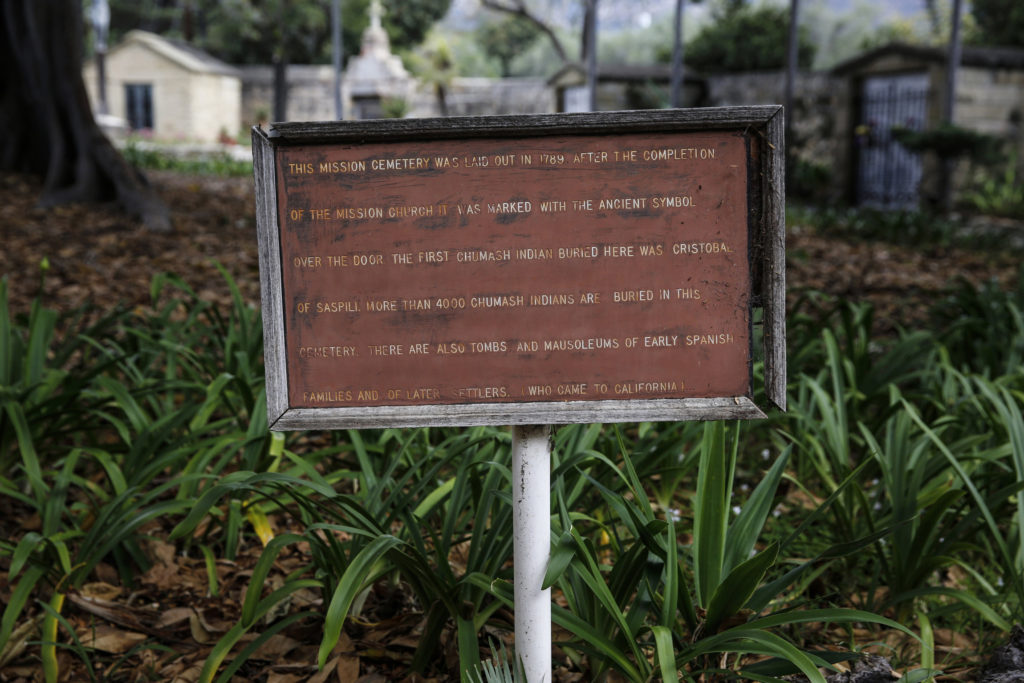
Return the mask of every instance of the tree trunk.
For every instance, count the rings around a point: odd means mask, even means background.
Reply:
[[[671,74],[671,104],[673,108],[683,107],[684,69],[683,40],[685,9],[685,0],[676,0],[674,25],[673,30],[673,44]]]
[[[4,0],[0,5],[0,91],[0,129],[4,138],[0,151],[0,170],[26,172],[44,176],[44,185],[39,204],[46,206],[75,202],[115,200],[152,230],[167,231],[171,228],[168,210],[141,175],[126,162],[100,130],[93,117],[81,73],[82,31],[81,4],[75,0]]]
[[[273,64],[273,121],[278,122],[283,122],[288,120],[287,115],[287,99],[288,95],[287,76],[287,63],[283,57],[275,56]]]
[[[588,111],[597,111],[597,88],[598,74],[597,55],[598,13],[598,0],[585,0],[586,10],[584,20],[582,48],[581,52],[586,63],[587,77],[587,86],[589,102]]]

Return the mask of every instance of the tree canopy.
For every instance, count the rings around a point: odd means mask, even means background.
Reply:
[[[1024,47],[1024,4],[1019,0],[972,0],[971,11],[977,25],[974,42],[989,45]]]
[[[767,5],[750,5],[738,0],[728,0],[716,13],[711,20],[686,46],[686,60],[689,67],[706,73],[778,69],[785,67],[788,38],[789,12],[786,7]],[[815,47],[802,28],[799,33],[798,66],[808,68],[813,60]],[[668,61],[671,55],[668,50],[659,55],[662,61]]]
[[[273,62],[283,50],[291,63],[327,63],[331,61],[330,18],[331,0],[152,0],[142,3],[135,0],[111,0],[111,42],[116,43],[129,29],[140,28],[171,37],[182,38],[206,50],[225,61],[237,64],[265,64]],[[431,26],[443,17],[451,4],[451,0],[382,0],[385,10],[383,24],[395,48],[411,48],[423,41]],[[342,0],[343,43],[347,57],[358,52],[362,33],[368,25],[368,8],[370,0]]]
[[[477,39],[486,54],[500,62],[502,76],[506,77],[511,75],[511,64],[513,59],[527,49],[540,35],[541,31],[536,24],[518,15],[512,15],[501,20],[488,22],[480,25],[476,33]]]

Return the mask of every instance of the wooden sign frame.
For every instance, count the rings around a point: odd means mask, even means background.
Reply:
[[[437,426],[512,425],[640,421],[666,421],[764,417],[764,411],[754,402],[752,378],[738,395],[706,395],[677,398],[618,398],[578,400],[473,400],[391,405],[300,405],[290,390],[289,362],[295,323],[290,330],[286,310],[296,302],[286,300],[285,285],[292,263],[283,263],[282,249],[289,227],[280,201],[287,198],[283,160],[300,148],[376,145],[398,150],[448,141],[465,141],[543,144],[603,139],[611,146],[625,136],[672,136],[678,134],[728,134],[746,144],[746,183],[741,201],[747,210],[747,254],[749,293],[743,297],[748,325],[745,372],[751,377],[756,354],[764,361],[765,398],[784,410],[786,398],[784,177],[783,108],[776,106],[742,107],[546,115],[273,124],[268,132],[256,127],[252,130],[269,425],[274,430]],[[761,349],[754,349],[754,312],[761,308]],[[292,372],[302,365],[293,357]],[[372,180],[367,180],[366,190],[373,192]]]

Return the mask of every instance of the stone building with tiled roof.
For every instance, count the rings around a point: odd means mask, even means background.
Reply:
[[[234,138],[240,129],[241,79],[237,69],[182,41],[171,40],[145,31],[136,30],[128,33],[123,41],[109,51],[106,60],[108,113],[124,119],[131,130],[144,131],[158,140],[212,142],[226,136]],[[85,83],[95,110],[98,90],[95,63],[90,61],[84,68]]]

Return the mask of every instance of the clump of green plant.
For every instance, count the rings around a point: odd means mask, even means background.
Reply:
[[[1001,171],[990,167],[983,168],[978,172],[972,188],[963,193],[962,200],[975,210],[985,214],[1019,219],[1024,218],[1024,184],[1018,180],[1018,164],[1016,154],[1012,154],[1005,162]]]
[[[962,248],[974,251],[993,251],[1014,248],[1014,244],[1008,241],[1006,231],[994,230],[980,231],[960,218],[937,216],[926,212],[884,210],[867,207],[795,207],[787,208],[788,224],[809,227],[818,234],[845,240],[877,242],[926,248]]]
[[[832,170],[831,165],[800,157],[796,157],[793,161],[787,180],[787,194],[802,200],[819,201],[824,200],[828,188],[832,180]]]
[[[199,158],[182,158],[157,149],[141,147],[130,142],[123,148],[122,153],[130,164],[140,169],[165,170],[188,174],[226,176],[252,176],[252,162],[245,160],[237,160],[225,153],[217,153]]]
[[[992,162],[999,158],[1000,150],[1000,141],[996,137],[949,123],[944,123],[927,130],[914,130],[902,127],[894,127],[891,132],[894,139],[907,149],[914,152],[932,152],[942,159],[967,158],[977,162]]]
[[[410,110],[410,105],[404,98],[396,97],[389,97],[382,99],[381,104],[382,114],[384,118],[403,118],[407,116]]]
[[[1024,270],[1022,270],[1015,287],[1007,289],[991,279],[977,287],[962,279],[932,308],[931,318],[938,330],[949,361],[955,368],[991,377],[1018,373],[1024,358]]]
[[[48,680],[56,680],[56,639],[67,592],[80,588],[100,562],[112,564],[127,581],[150,564],[142,545],[144,526],[157,520],[177,517],[189,509],[204,480],[244,461],[256,465],[269,446],[262,392],[260,314],[242,302],[232,281],[236,309],[226,316],[195,300],[185,303],[165,286],[172,279],[160,276],[154,280],[154,310],[116,310],[85,329],[70,323],[36,299],[26,320],[12,319],[7,306],[6,283],[0,282],[0,490],[21,517],[39,516],[39,528],[0,541],[0,556],[14,590],[0,617],[0,653],[9,647],[19,624],[38,618],[30,615],[36,603],[42,604],[43,641],[40,653]],[[245,523],[240,510],[228,511],[228,526],[237,530]]]
[[[560,644],[572,667],[594,681],[617,675],[635,681],[738,677],[759,680],[800,672],[820,683],[818,669],[853,655],[862,641],[833,656],[835,632],[810,629],[809,624],[864,625],[922,632],[916,660],[905,659],[906,680],[921,680],[936,666],[927,649],[933,630],[977,622],[1003,629],[1024,614],[1024,405],[1022,292],[963,284],[937,307],[937,328],[880,340],[872,336],[872,309],[808,294],[794,310],[790,326],[790,411],[740,431],[721,423],[645,423],[623,426],[573,425],[557,430],[553,458],[552,555],[546,582],[560,594],[553,618],[570,635]],[[446,635],[458,657],[460,675],[507,679],[500,652],[490,668],[481,662],[480,636],[489,624],[507,627],[512,553],[509,434],[494,428],[353,431],[333,434],[327,447],[298,451],[299,440],[267,432],[263,391],[261,319],[230,282],[233,304],[226,312],[202,300],[179,277],[159,276],[153,283],[153,307],[141,312],[116,311],[101,325],[76,329],[38,302],[27,316],[10,316],[0,283],[0,493],[40,526],[0,541],[0,562],[9,571],[13,592],[0,620],[0,651],[36,619],[44,627],[38,654],[49,676],[56,679],[56,648],[74,637],[64,620],[64,598],[103,560],[127,575],[146,566],[139,525],[158,520],[183,551],[202,553],[210,566],[256,540],[256,528],[275,514],[289,531],[266,536],[236,623],[213,648],[202,679],[230,679],[265,640],[298,624],[323,624],[319,663],[325,662],[350,617],[368,614],[375,586],[405,591],[425,623],[410,669],[430,674]],[[266,580],[283,553],[304,553],[304,561],[276,585]],[[280,607],[304,589],[321,593],[323,609],[289,611]],[[77,643],[72,648],[85,662],[96,655]],[[876,615],[890,609],[899,625]]]

